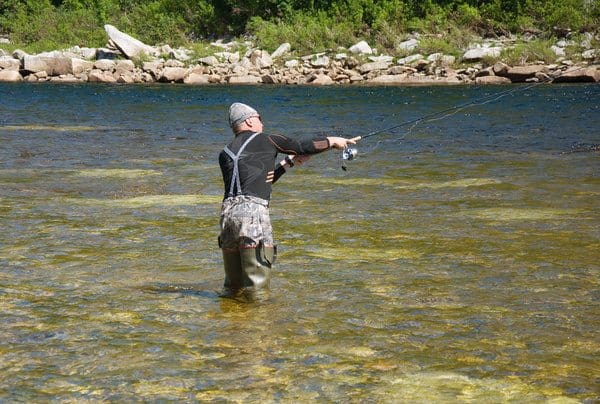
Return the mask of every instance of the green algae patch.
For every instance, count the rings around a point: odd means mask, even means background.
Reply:
[[[503,221],[513,221],[530,220],[534,221],[547,220],[563,219],[566,217],[575,217],[581,212],[577,210],[565,209],[537,208],[535,209],[521,208],[485,208],[483,209],[476,209],[463,213],[462,215],[484,220]]]
[[[166,207],[189,206],[204,204],[217,204],[222,200],[222,196],[208,195],[193,195],[147,195],[129,198],[113,199],[83,198],[66,198],[61,200],[66,204],[90,206],[116,207],[125,208],[138,208],[159,206]]]
[[[496,185],[502,183],[498,179],[490,178],[469,178],[447,181],[438,181],[424,182],[412,181],[404,179],[390,178],[321,178],[314,178],[313,181],[330,185],[358,186],[391,187],[395,189],[415,190],[424,189],[462,188]]]
[[[101,131],[114,130],[114,128],[106,127],[91,126],[79,125],[65,125],[61,126],[55,125],[37,125],[30,124],[26,125],[12,125],[0,126],[0,130],[13,131],[20,131],[24,130],[29,131],[47,131],[64,132]]]
[[[420,402],[445,402],[449,400],[463,402],[472,402],[543,401],[550,400],[557,403],[578,403],[579,401],[564,396],[561,389],[553,387],[535,386],[525,383],[516,377],[512,377],[500,379],[486,379],[475,378],[451,372],[425,372],[408,374],[390,381],[390,387],[386,387],[387,392],[386,397],[392,400],[416,400]]]
[[[88,178],[112,178],[133,179],[151,176],[159,176],[163,174],[159,171],[155,170],[129,169],[85,169],[77,172],[75,175]]]
[[[347,352],[351,355],[361,357],[371,357],[376,355],[377,351],[376,351],[369,347],[362,346],[358,346],[356,347],[350,347]]]
[[[397,189],[431,189],[454,188],[459,188],[478,187],[483,186],[496,185],[501,183],[500,181],[492,178],[465,178],[467,179],[454,180],[450,181],[434,182],[421,182],[412,184],[402,185],[395,187]]]
[[[401,248],[356,248],[356,246],[350,247],[322,247],[315,251],[308,251],[307,253],[313,256],[330,260],[370,261],[392,261],[400,259],[412,259],[419,258],[421,254],[412,250]]]

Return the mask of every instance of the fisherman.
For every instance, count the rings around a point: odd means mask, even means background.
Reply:
[[[309,156],[330,149],[345,149],[348,145],[355,144],[360,137],[350,139],[328,136],[319,136],[298,140],[277,134],[270,135],[263,133],[263,124],[260,114],[253,108],[245,104],[236,102],[229,107],[229,124],[233,131],[234,138],[219,155],[219,161],[224,183],[224,197],[221,210],[220,223],[221,230],[218,240],[222,251],[225,273],[225,295],[234,294],[241,290],[256,290],[268,288],[276,253],[269,213],[269,206],[272,185],[289,169],[308,160]],[[276,164],[277,155],[281,153],[287,156]]]

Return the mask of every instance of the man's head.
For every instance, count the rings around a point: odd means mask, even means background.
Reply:
[[[260,116],[258,112],[251,107],[247,105],[242,103],[236,102],[231,105],[229,109],[229,123],[231,127],[236,133],[242,130],[253,130],[260,131],[263,129],[257,130],[253,127],[253,122],[250,118],[256,118],[260,123]]]

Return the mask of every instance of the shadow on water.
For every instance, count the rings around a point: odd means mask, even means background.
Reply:
[[[246,304],[261,303],[268,303],[273,301],[272,296],[269,290],[263,290],[257,291],[250,289],[243,289],[235,291],[227,289],[216,290],[213,284],[204,283],[190,284],[155,283],[143,285],[140,289],[143,292],[158,294],[178,294],[182,296],[200,297],[215,300],[224,299]]]
[[[213,286],[205,283],[191,284],[178,284],[156,283],[154,284],[147,284],[140,287],[143,292],[159,294],[179,294],[182,296],[193,296],[211,299],[219,299],[221,292],[217,290],[210,290]]]

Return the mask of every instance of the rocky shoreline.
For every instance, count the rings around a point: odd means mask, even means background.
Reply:
[[[511,40],[486,41],[466,49],[461,59],[461,67],[456,67],[456,57],[439,53],[425,55],[410,52],[418,49],[419,37],[415,35],[399,44],[399,49],[410,56],[399,58],[378,54],[364,40],[338,53],[326,52],[298,57],[291,56],[289,44],[283,44],[273,53],[254,48],[250,42],[242,44],[246,50],[243,54],[233,49],[240,48],[240,43],[217,41],[211,44],[223,50],[194,61],[188,49],[173,49],[167,45],[156,47],[149,46],[107,24],[105,29],[109,38],[107,48],[88,48],[74,47],[67,50],[30,55],[17,49],[10,56],[0,48],[0,82],[119,83],[127,84],[142,83],[182,83],[192,85],[223,84],[347,85],[352,84],[375,85],[444,85],[467,84],[504,84],[530,82],[562,83],[567,82],[592,83],[600,82],[600,49],[593,49],[591,33],[586,36],[588,43],[579,44],[583,49],[580,62],[575,63],[564,58],[564,48],[570,44],[567,40],[560,41],[551,48],[557,56],[556,63],[548,64],[541,62],[511,67],[501,61],[486,67],[483,62],[487,58],[498,57],[503,48],[511,46]]]

